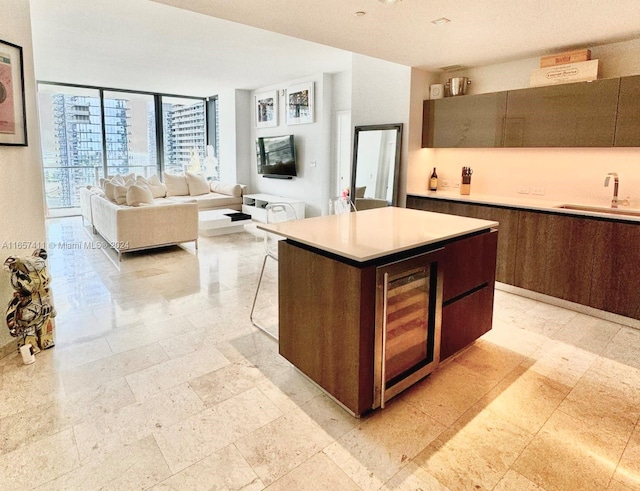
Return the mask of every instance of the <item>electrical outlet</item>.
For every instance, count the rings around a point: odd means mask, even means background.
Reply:
[[[442,182],[442,186],[443,188],[447,188],[451,187],[451,183],[449,179],[443,179]]]
[[[517,193],[520,194],[529,194],[530,190],[529,191],[529,187],[525,186],[519,186],[517,189]]]
[[[533,187],[532,190],[532,194],[535,195],[544,195],[545,193],[545,188],[543,187]]]
[[[454,188],[459,188],[460,186],[460,181],[458,180],[454,180],[453,185]]]

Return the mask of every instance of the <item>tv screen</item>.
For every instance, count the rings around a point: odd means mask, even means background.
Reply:
[[[256,142],[257,150],[257,157],[258,173],[266,177],[276,177],[280,176],[287,177],[296,176],[296,162],[294,140],[294,135],[279,136],[258,137]]]

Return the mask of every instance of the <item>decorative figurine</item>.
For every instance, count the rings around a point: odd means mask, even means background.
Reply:
[[[8,257],[4,263],[4,269],[11,273],[11,284],[15,291],[7,309],[6,322],[11,336],[20,338],[18,342],[18,348],[31,344],[33,354],[54,346],[54,318],[56,314],[49,289],[50,277],[48,273],[46,261],[47,253],[45,249],[36,249],[32,256],[19,257],[13,256]]]

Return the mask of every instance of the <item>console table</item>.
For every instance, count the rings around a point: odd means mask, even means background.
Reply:
[[[275,203],[286,203],[292,205],[299,220],[305,218],[305,205],[303,201],[288,198],[265,194],[249,194],[243,196],[242,212],[251,215],[252,219],[263,223],[267,222],[266,206]]]

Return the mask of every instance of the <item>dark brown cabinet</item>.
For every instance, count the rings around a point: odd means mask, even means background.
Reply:
[[[594,259],[595,243],[593,239],[603,222],[580,218],[551,214],[523,211],[519,213],[514,285],[523,288],[589,306],[591,287],[591,272]]]
[[[600,147],[613,146],[619,83],[618,78],[509,91],[507,105],[503,146],[508,147]]]
[[[443,306],[442,317],[441,348],[440,355],[441,361],[456,353],[490,330],[492,323],[493,308],[486,308],[493,305],[494,287],[477,290],[454,303]]]
[[[615,137],[615,146],[626,147],[635,147],[640,146],[640,76],[622,77],[621,79]]]
[[[496,260],[496,249],[499,232],[494,231],[454,242],[445,246],[443,265],[443,299],[440,358],[445,359],[460,350],[491,329],[492,323]]]
[[[640,320],[640,224],[601,222],[600,226],[590,239],[594,244],[594,261],[592,275],[592,284],[590,305],[596,308],[616,313]]]
[[[631,223],[618,220],[571,216],[559,213],[549,213],[476,204],[470,204],[408,195],[406,207],[498,221],[500,233],[498,238],[496,279],[501,282],[584,305],[640,320],[640,223]]]
[[[423,210],[495,221],[500,222],[500,233],[498,237],[496,275],[496,280],[508,284],[514,284],[515,278],[515,261],[518,218],[517,211],[505,208],[475,205],[436,199],[425,199],[407,196],[407,207]]]
[[[427,123],[423,124],[423,147],[446,148],[471,148],[494,147],[502,146],[503,130],[503,124],[506,111],[507,92],[500,92],[471,96],[463,96],[424,101],[423,120]]]

